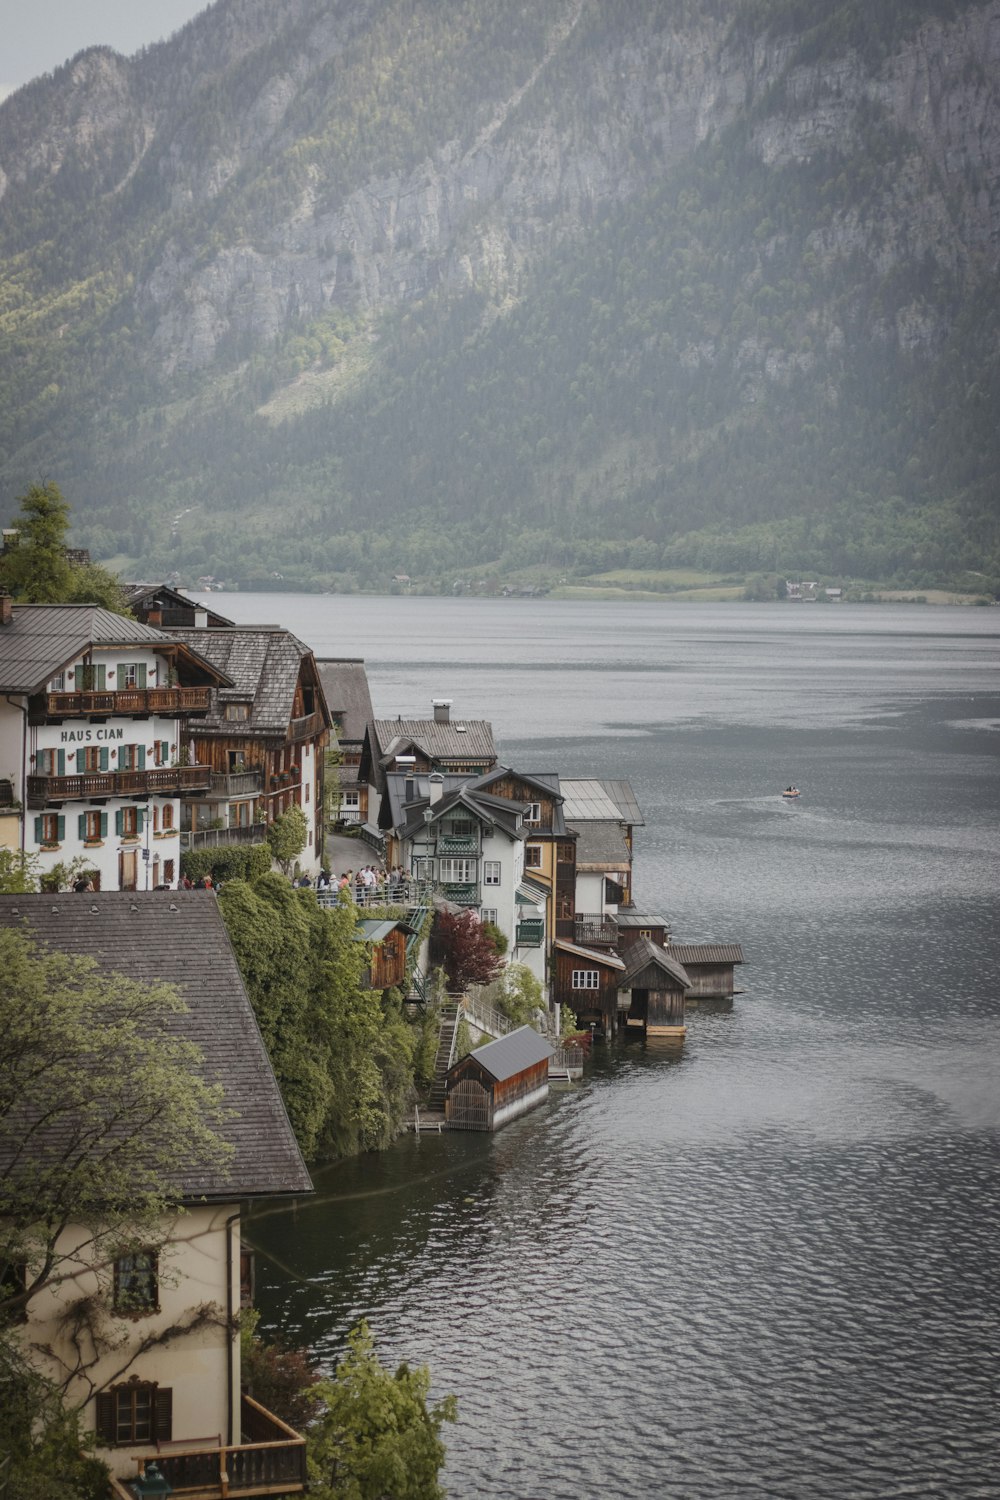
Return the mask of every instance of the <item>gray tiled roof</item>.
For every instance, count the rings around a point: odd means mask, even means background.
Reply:
[[[227,733],[285,735],[293,713],[295,691],[304,658],[311,656],[309,649],[283,626],[260,626],[238,626],[220,629],[179,628],[170,632],[228,674],[234,686],[220,690],[210,712],[199,722],[198,732],[221,730]],[[233,701],[250,702],[250,719],[238,722],[224,720],[225,704]]]
[[[561,789],[565,800],[564,809],[567,820],[574,826],[585,820],[617,820],[632,826],[642,826],[644,819],[631,786],[627,781],[603,779],[570,779],[562,778]]]
[[[452,760],[496,761],[496,752],[491,722],[482,720],[453,719],[448,722],[399,718],[373,720],[378,756],[384,765],[389,765],[396,753],[406,753],[406,746],[412,743],[417,745],[432,762]]]
[[[516,1030],[473,1051],[470,1055],[498,1082],[503,1081],[552,1056],[555,1050],[548,1041],[529,1026],[522,1026]]]
[[[619,907],[615,915],[615,922],[620,930],[628,930],[638,928],[669,927],[668,919],[661,914],[652,914],[641,911],[633,907]]]
[[[668,952],[648,938],[641,938],[630,944],[627,950],[627,971],[619,983],[620,990],[630,988],[634,979],[652,967],[657,968],[670,976],[685,989],[691,989],[691,981],[680,962]]]
[[[224,1176],[189,1171],[175,1184],[185,1199],[206,1198],[233,1202],[238,1198],[311,1191],[311,1182],[297,1145],[215,898],[210,892],[167,892],[0,896],[0,926],[24,929],[39,942],[68,954],[91,957],[103,969],[145,984],[167,981],[179,990],[189,1010],[168,1019],[170,1032],[196,1044],[202,1052],[202,1076],[223,1086],[226,1107],[237,1112],[219,1132],[234,1146],[234,1156]]]
[[[623,821],[632,826],[645,826],[645,821],[631,785],[626,780],[604,779],[599,784],[618,807]]]
[[[741,964],[745,962],[742,946],[738,944],[707,943],[703,944],[683,944],[671,942],[669,946],[670,953],[683,965],[708,963],[717,964]]]
[[[625,962],[615,953],[605,950],[592,949],[580,944],[563,939],[555,939],[554,948],[559,950],[600,964],[605,966],[624,971],[626,967]]]
[[[620,822],[585,822],[573,826],[578,836],[576,860],[578,870],[585,869],[589,866],[605,869],[628,869],[631,865],[632,859]]]
[[[317,665],[325,696],[331,712],[341,725],[340,742],[359,743],[363,740],[366,728],[374,717],[364,659],[317,659]]]
[[[166,633],[94,605],[14,605],[10,624],[0,627],[0,692],[31,693],[41,690],[48,680],[90,645],[155,647],[166,645],[175,638],[173,633]]]

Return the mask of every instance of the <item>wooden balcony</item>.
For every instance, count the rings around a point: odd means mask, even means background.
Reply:
[[[155,688],[51,693],[43,695],[44,714],[49,717],[70,717],[84,715],[104,715],[115,716],[156,713],[170,715],[208,712],[211,700],[211,688],[200,687],[159,687]]]
[[[466,907],[479,905],[479,888],[477,884],[455,883],[441,883],[439,888],[444,898],[453,904]]]
[[[616,945],[618,937],[618,929],[614,917],[606,914],[585,915],[577,914],[574,920],[573,940],[580,945],[586,946],[595,944],[602,945]]]
[[[234,798],[254,796],[262,792],[263,776],[260,769],[226,774],[212,772],[210,792],[215,797]]]
[[[162,767],[139,771],[97,772],[65,776],[32,775],[27,778],[27,801],[30,809],[41,809],[51,804],[69,801],[91,801],[113,797],[173,796],[208,791],[211,781],[210,766],[188,766],[184,767]]]
[[[173,1494],[186,1500],[223,1500],[227,1497],[282,1496],[303,1493],[306,1487],[305,1438],[245,1394],[241,1399],[242,1443],[230,1446],[159,1443],[156,1452],[136,1458],[137,1478],[143,1474],[147,1463],[155,1462]],[[111,1492],[115,1500],[136,1500],[135,1492],[122,1479],[111,1479]]]
[[[325,727],[323,716],[319,711],[290,721],[289,726],[288,738],[293,741],[301,741],[313,738],[321,733]]]

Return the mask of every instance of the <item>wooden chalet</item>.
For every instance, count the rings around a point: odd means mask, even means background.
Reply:
[[[576,1016],[579,1027],[586,1030],[593,1026],[597,1033],[607,1038],[617,1033],[620,1010],[619,991],[626,968],[625,962],[612,949],[596,949],[557,938],[553,946],[553,971],[552,998],[557,1003],[568,1006]]]
[[[685,996],[692,986],[684,968],[669,951],[647,938],[640,938],[630,945],[627,955],[628,967],[620,983],[620,989],[628,994],[626,1025],[640,1027],[647,1036],[683,1036],[685,1032]]]
[[[188,834],[188,847],[260,841],[264,825],[298,804],[306,816],[309,837],[302,861],[313,864],[322,857],[325,830],[323,816],[324,760],[331,722],[314,654],[289,631],[274,625],[174,630],[173,634],[229,675],[232,685],[219,691],[206,717],[192,731],[192,746],[200,761],[212,767],[210,795],[199,805],[189,803],[182,808],[182,830]]]
[[[528,1026],[523,1026],[503,1037],[478,1048],[453,1065],[447,1074],[445,1112],[447,1125],[454,1129],[494,1131],[547,1099],[549,1061],[555,1051],[548,1041]]]
[[[491,724],[486,720],[451,719],[451,700],[433,700],[434,717],[430,720],[404,719],[374,719],[367,728],[359,766],[359,780],[367,782],[381,797],[386,791],[386,773],[396,768],[398,759],[403,756],[414,774],[424,774],[432,771],[473,776],[481,775],[496,766],[497,756]]]
[[[166,630],[177,628],[220,628],[233,626],[234,622],[213,609],[165,583],[126,582],[122,584],[130,610],[136,618],[153,627]]]
[[[369,785],[360,776],[361,759],[367,733],[374,719],[369,686],[363,659],[321,658],[316,664],[331,717],[338,755],[337,775],[340,789],[339,805],[333,814],[336,822],[351,825],[375,823],[378,816],[378,806],[369,807]]]
[[[476,786],[492,795],[518,804],[522,809],[522,821],[525,832],[525,869],[530,879],[543,887],[547,895],[547,948],[558,937],[573,940],[576,905],[577,863],[577,835],[566,823],[559,776],[557,772],[528,773],[497,765],[477,780]]]
[[[687,996],[688,1004],[704,999],[731,999],[736,992],[734,985],[734,967],[745,962],[741,944],[685,944],[669,942],[668,952],[684,969],[689,978],[691,988]]]
[[[353,936],[354,940],[364,944],[367,951],[368,963],[363,982],[365,988],[383,990],[402,986],[405,982],[408,938],[416,935],[417,930],[402,920],[390,919],[361,919],[357,923]]]

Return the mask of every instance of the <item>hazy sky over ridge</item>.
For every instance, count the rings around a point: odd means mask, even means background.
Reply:
[[[193,16],[208,8],[209,0],[32,0],[0,0],[0,98],[41,74],[52,71],[82,49],[92,45],[109,45],[126,56],[175,32]]]

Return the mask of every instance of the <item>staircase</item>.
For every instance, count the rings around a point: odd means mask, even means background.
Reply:
[[[441,1007],[439,1039],[434,1068],[434,1077],[429,1094],[428,1105],[429,1109],[443,1113],[445,1108],[446,1076],[453,1061],[460,1009],[455,1001],[445,1001]]]

